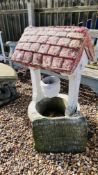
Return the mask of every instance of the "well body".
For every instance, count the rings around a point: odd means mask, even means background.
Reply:
[[[35,104],[33,100],[29,106],[28,114],[31,121],[32,121],[32,125],[33,135],[35,142],[35,147],[37,151],[42,152],[66,152],[68,153],[73,152],[71,153],[81,152],[85,151],[87,140],[87,123],[85,118],[79,114],[79,104],[78,106],[78,110],[77,114],[76,114],[71,117],[66,116],[64,115],[64,111],[66,106],[67,100],[67,96],[64,95],[60,93],[58,97],[50,98],[46,98]],[[57,109],[57,116],[53,117],[45,116],[45,111],[47,112],[48,108],[49,109],[55,110],[55,106]],[[58,117],[58,113],[60,114],[61,112],[61,116]],[[33,105],[33,109],[31,113],[31,108]],[[55,101],[56,106],[54,105],[53,107],[54,102]],[[66,102],[65,100],[66,98]]]

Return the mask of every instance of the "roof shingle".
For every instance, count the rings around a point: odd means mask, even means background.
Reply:
[[[92,46],[91,39],[88,32],[88,29],[84,27],[67,26],[51,27],[30,27],[32,26],[25,28],[24,32],[17,45],[14,53],[12,56],[12,60],[19,63],[36,68],[41,68],[50,70],[56,72],[64,72],[70,74],[74,71],[78,64],[81,58],[84,48],[87,54],[88,58],[88,59],[93,60],[94,58],[94,51]]]

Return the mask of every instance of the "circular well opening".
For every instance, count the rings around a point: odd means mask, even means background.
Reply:
[[[53,84],[54,82],[54,80],[52,79],[43,79],[43,82],[46,84]]]
[[[45,98],[41,100],[41,101],[36,104],[36,110],[42,115],[46,117],[52,117],[50,118],[55,117],[61,117],[65,115],[65,111],[66,105],[64,104],[66,104],[64,100],[65,99],[63,99],[59,97],[54,97],[52,98]]]

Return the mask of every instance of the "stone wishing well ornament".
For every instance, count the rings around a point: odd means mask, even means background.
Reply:
[[[25,65],[30,68],[32,84],[33,99],[29,106],[28,112],[29,117],[33,124],[33,134],[35,141],[35,146],[38,151],[43,152],[81,152],[85,150],[87,139],[87,123],[84,117],[77,113],[79,110],[78,99],[79,89],[81,77],[81,73],[83,69],[88,62],[88,59],[92,61],[94,60],[94,53],[89,34],[87,28],[82,27],[68,26],[61,26],[57,27],[27,27],[24,32],[18,43],[14,53],[12,57],[12,60],[18,63]],[[59,78],[54,76],[51,77],[47,77],[41,81],[40,69],[49,70],[53,72],[60,73],[68,76],[69,80],[69,89],[68,96],[64,94],[59,94],[60,88],[60,82]]]

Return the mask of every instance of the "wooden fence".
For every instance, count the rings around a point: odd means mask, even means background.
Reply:
[[[97,16],[98,6],[98,0],[32,0],[34,3],[35,21],[35,25],[38,26],[60,25],[83,25],[88,27],[89,28],[97,28],[98,22]],[[1,0],[0,3],[0,30],[2,30],[3,31],[4,41],[12,40],[13,41],[17,41],[20,37],[24,29],[28,24],[27,5],[26,0]]]
[[[35,16],[37,20],[35,20],[36,24],[36,25],[40,26],[41,25],[46,25],[44,26],[51,25],[79,25],[79,24],[81,21],[83,25],[87,25],[86,24],[87,19],[92,19],[92,26],[94,29],[95,25],[96,17],[98,9],[98,2],[97,0],[93,1],[89,0],[53,0],[55,1],[49,0],[45,0],[37,1],[35,0]]]
[[[4,41],[12,40],[13,41],[17,41],[21,35],[21,34],[26,26],[28,25],[27,6],[26,1],[26,0],[2,0],[2,3],[0,0],[0,29],[3,33],[3,34]]]

